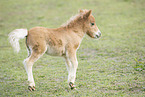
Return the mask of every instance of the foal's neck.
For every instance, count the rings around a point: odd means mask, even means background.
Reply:
[[[84,24],[83,26],[83,22],[78,21],[80,22],[75,21],[73,22],[72,22],[69,24],[65,26],[64,25],[64,29],[65,27],[68,32],[77,34],[80,38],[83,38],[85,34],[83,28]]]

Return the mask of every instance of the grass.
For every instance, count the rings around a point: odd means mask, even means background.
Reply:
[[[0,69],[0,97],[15,96],[49,96],[56,97],[54,96],[71,97],[100,97],[104,96],[117,97],[145,97],[145,16],[145,0],[36,0],[1,0],[0,3]],[[76,82],[77,90],[69,90],[67,83],[67,71],[62,58],[45,55],[34,64],[33,69],[34,76],[36,84],[36,91],[30,93],[27,89],[28,82],[27,81],[27,76],[23,66],[22,61],[27,57],[27,53],[26,48],[24,43],[25,39],[20,41],[21,46],[21,50],[19,54],[15,54],[12,49],[7,39],[8,33],[17,28],[30,28],[36,26],[43,26],[51,28],[59,27],[62,23],[66,22],[71,16],[77,13],[78,9],[93,9],[93,14],[96,18],[96,22],[103,35],[100,40],[94,40],[86,36],[83,40],[77,55],[79,63]]]

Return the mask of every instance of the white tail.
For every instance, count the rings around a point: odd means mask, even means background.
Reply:
[[[14,50],[14,51],[18,53],[20,49],[19,40],[25,38],[26,35],[27,37],[28,33],[27,29],[18,29],[14,30],[15,31],[10,32],[8,36],[9,36],[9,40]]]

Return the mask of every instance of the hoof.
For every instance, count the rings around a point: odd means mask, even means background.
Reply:
[[[28,89],[31,91],[35,91],[35,86],[31,87],[32,86],[28,86]]]
[[[71,90],[76,89],[74,84],[71,82],[70,81],[69,85],[71,89]]]

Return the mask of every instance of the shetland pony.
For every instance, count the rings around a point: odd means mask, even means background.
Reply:
[[[44,53],[55,56],[60,56],[64,58],[65,60],[68,72],[68,83],[71,89],[73,89],[75,88],[74,84],[76,76],[76,72],[78,65],[77,56],[76,58],[76,53],[85,34],[95,39],[100,38],[101,34],[101,33],[97,26],[96,25],[94,16],[91,13],[93,12],[90,10],[85,10],[87,9],[83,10],[80,10],[78,14],[74,16],[65,24],[58,28],[52,29],[47,28],[43,27],[36,27],[29,29],[31,30],[23,29],[17,29],[13,31],[9,34],[9,39],[12,46],[17,53],[19,52],[20,48],[19,43],[19,39],[27,38],[26,39],[26,44],[28,52],[28,56],[24,61],[24,66],[26,70],[28,77],[29,84],[28,88],[30,91],[34,91],[35,89],[35,84],[32,72],[32,67],[35,61],[36,62]]]

